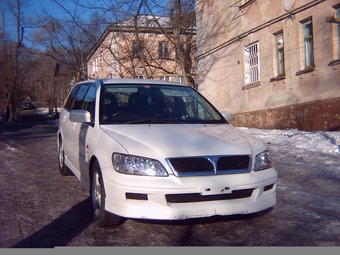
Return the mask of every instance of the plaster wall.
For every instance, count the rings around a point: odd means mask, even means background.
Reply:
[[[238,116],[249,113],[262,112],[258,118],[267,110],[281,109],[288,106],[307,105],[311,103],[340,98],[340,66],[338,62],[338,37],[337,24],[326,22],[326,17],[333,15],[339,2],[335,0],[322,1],[300,0],[280,1],[252,0],[247,3],[243,1],[229,1],[217,0],[207,2],[206,6],[198,5],[200,16],[197,35],[199,43],[198,56],[198,67],[200,72],[206,75],[200,79],[199,88],[200,92],[211,101],[220,111],[227,110]],[[252,87],[245,83],[245,67],[244,54],[245,46],[259,42],[260,81]],[[306,70],[304,60],[304,39],[302,22],[311,18],[313,28],[314,68]],[[285,69],[285,75],[278,78],[275,34],[282,31],[283,35]],[[245,120],[242,125],[248,125]]]

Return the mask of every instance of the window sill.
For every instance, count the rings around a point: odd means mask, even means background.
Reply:
[[[245,86],[242,87],[242,90],[245,90],[250,89],[255,87],[259,87],[261,84],[261,82],[253,82],[255,83],[250,83],[245,85]]]
[[[307,67],[304,69],[297,72],[296,71],[296,76],[297,76],[311,72],[315,71],[317,69],[313,66],[308,66],[310,67]]]
[[[332,66],[340,64],[340,59],[336,60],[334,60],[330,62],[329,62],[328,66]]]
[[[249,0],[249,1],[240,6],[239,9],[243,9],[248,6],[255,2],[257,0]]]
[[[285,75],[281,75],[270,79],[270,82],[278,81],[286,79],[288,77]]]

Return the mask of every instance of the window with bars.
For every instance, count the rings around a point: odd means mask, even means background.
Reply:
[[[283,34],[284,33],[280,32],[276,34],[275,35],[276,49],[277,67],[277,76],[281,76],[285,75],[285,71],[284,56],[284,47]]]
[[[132,42],[132,57],[135,58],[139,58],[141,57],[141,53],[142,47],[141,48],[142,42],[139,42],[135,40],[133,41]]]
[[[169,58],[169,55],[168,42],[159,42],[159,58]]]
[[[248,85],[260,81],[260,72],[259,51],[259,44],[258,42],[244,48],[245,62],[245,84]]]
[[[304,43],[304,54],[305,64],[305,68],[314,66],[314,56],[313,37],[313,30],[312,21],[311,19],[302,23],[303,27]]]

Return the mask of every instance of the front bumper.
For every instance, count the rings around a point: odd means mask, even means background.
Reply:
[[[230,175],[191,177],[177,177],[173,176],[165,177],[152,177],[132,176],[119,174],[110,169],[105,170],[104,184],[106,193],[105,209],[110,212],[127,218],[169,220],[173,220],[213,216],[218,215],[248,214],[258,212],[274,206],[276,202],[277,173],[273,167],[264,171]]]

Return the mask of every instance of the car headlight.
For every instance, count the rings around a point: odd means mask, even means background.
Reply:
[[[272,167],[273,166],[272,162],[272,158],[270,152],[267,150],[262,152],[257,155],[256,154],[255,161],[254,170],[257,171],[267,169]]]
[[[133,175],[152,176],[168,176],[167,172],[163,166],[159,161],[153,159],[141,157],[136,156],[113,153],[112,155],[112,159],[114,170],[120,173]]]

